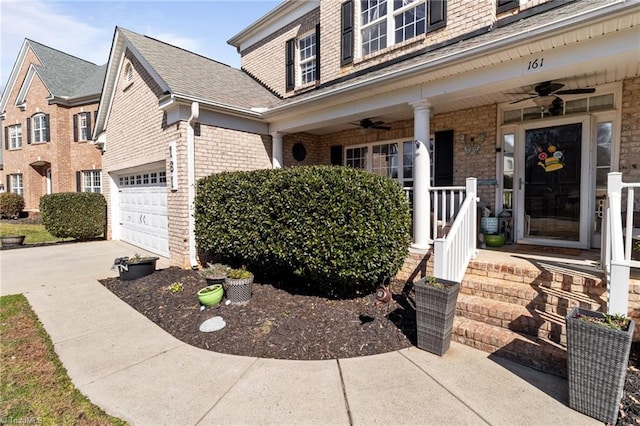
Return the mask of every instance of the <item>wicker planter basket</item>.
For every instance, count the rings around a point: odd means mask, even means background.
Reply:
[[[631,320],[627,331],[620,331],[575,318],[576,313],[583,315],[595,317],[604,317],[602,313],[575,307],[566,318],[567,330],[567,351],[569,395],[569,406],[575,410],[608,424],[615,424],[617,420],[619,407],[623,391],[635,323]]]
[[[227,298],[231,304],[238,305],[242,305],[246,304],[250,301],[252,285],[254,278],[252,274],[250,278],[242,279],[237,279],[225,278],[224,287]]]
[[[449,349],[457,299],[461,283],[438,279],[437,282],[443,284],[445,288],[437,288],[427,282],[427,276],[415,283],[416,299],[417,343],[418,348],[422,349],[441,356]]]

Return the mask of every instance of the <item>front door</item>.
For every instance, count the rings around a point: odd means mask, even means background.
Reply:
[[[588,243],[589,199],[589,154],[588,150],[589,132],[589,118],[580,121],[564,119],[543,127],[538,123],[522,126],[520,133],[518,179],[515,188],[517,200],[517,232],[518,242],[545,245],[586,248]]]

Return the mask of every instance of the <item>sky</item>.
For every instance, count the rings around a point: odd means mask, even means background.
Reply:
[[[60,1],[38,0],[0,0],[0,92],[4,89],[23,43],[26,38],[99,65],[107,63],[116,25],[236,67],[240,67],[240,56],[234,47],[227,44],[228,40],[279,5],[283,1],[261,0],[201,0],[195,1],[145,0],[123,1],[96,0],[92,1],[76,0]]]

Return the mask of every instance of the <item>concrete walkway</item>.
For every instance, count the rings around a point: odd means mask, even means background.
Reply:
[[[489,424],[494,425],[584,425],[600,423],[568,408],[566,381],[455,343],[442,358],[415,348],[375,356],[325,361],[291,361],[232,356],[199,349],[178,341],[104,288],[97,280],[115,274],[110,268],[114,258],[144,251],[121,242],[101,241],[0,251],[0,295],[24,293],[52,339],[55,349],[75,385],[96,404],[109,413],[136,425],[248,425],[261,424],[294,425],[314,424],[325,425],[401,425]],[[161,261],[159,267],[168,266]]]

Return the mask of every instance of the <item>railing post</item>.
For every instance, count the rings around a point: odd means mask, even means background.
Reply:
[[[469,240],[469,244],[468,247],[472,254],[472,258],[475,258],[477,251],[477,204],[478,200],[477,193],[477,179],[473,177],[466,178],[466,197],[473,197],[474,203],[474,208],[470,212],[470,223],[471,231],[468,236]]]

